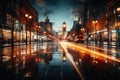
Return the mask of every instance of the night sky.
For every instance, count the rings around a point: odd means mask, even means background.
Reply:
[[[29,0],[30,2],[33,6],[38,12],[39,17],[39,21],[44,21],[47,16],[49,17],[51,23],[52,21],[53,25],[53,29],[56,31],[61,31],[62,29],[61,27],[63,22],[65,21],[67,24],[67,31],[68,31],[72,28],[73,24],[73,21],[78,19],[78,17],[83,17],[84,11],[84,6],[91,4],[94,6],[98,6],[99,4],[99,6],[106,0]]]
[[[63,22],[65,21],[67,24],[67,31],[68,31],[72,28],[73,24],[73,21],[76,20],[79,15],[77,12],[78,12],[78,9],[81,14],[83,10],[82,3],[86,0],[29,0],[30,2],[33,6],[38,12],[39,17],[39,21],[44,21],[47,16],[49,17],[51,23],[52,21],[53,25],[53,29],[56,31],[60,31],[62,30],[61,27]]]

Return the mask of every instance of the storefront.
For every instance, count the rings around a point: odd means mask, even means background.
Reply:
[[[7,30],[3,29],[3,35],[4,43],[10,43],[11,41],[11,30]]]
[[[116,37],[116,30],[112,30],[112,42],[115,42],[117,38]]]

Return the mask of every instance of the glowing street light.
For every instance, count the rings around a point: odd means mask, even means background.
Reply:
[[[39,37],[38,39],[39,33],[42,29],[41,26],[36,25],[37,35],[37,44],[39,41]]]
[[[66,24],[65,20],[62,24],[62,32],[63,36],[62,37],[64,38],[66,30]]]
[[[117,10],[117,12],[120,12],[120,7],[118,7]]]
[[[27,19],[33,19],[32,18],[32,16],[27,14],[25,14],[26,20],[26,46],[27,44]],[[30,28],[30,45],[31,43],[31,26]],[[30,25],[30,20],[29,21],[29,27]]]
[[[96,35],[97,37],[96,33],[97,35],[96,30],[96,26],[98,22],[97,20],[91,22],[94,24],[94,28],[95,36],[95,44],[97,44],[97,42]]]
[[[29,19],[32,19],[32,16],[29,16]]]

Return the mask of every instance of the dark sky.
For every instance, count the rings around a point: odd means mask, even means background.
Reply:
[[[84,9],[84,5],[86,4],[87,5],[91,5],[89,4],[97,6],[98,4],[99,6],[106,0],[29,0],[30,2],[33,6],[38,12],[39,16],[39,21],[41,21],[46,20],[44,19],[48,16],[51,22],[55,24],[53,24],[53,29],[57,31],[61,31],[61,27],[63,22],[65,21],[67,24],[67,30],[70,30],[71,29],[73,25],[73,21],[78,19],[78,17],[82,17]],[[86,3],[84,2],[88,2]]]
[[[57,31],[61,31],[61,27],[63,22],[66,21],[67,25],[67,30],[70,30],[71,29],[73,25],[73,21],[79,16],[78,11],[82,13],[83,9],[82,5],[81,4],[86,0],[29,0],[30,2],[33,6],[38,12],[39,16],[39,21],[41,21],[46,20],[44,19],[48,16],[51,22],[55,24],[53,24],[53,29]],[[75,7],[78,6],[80,7]]]

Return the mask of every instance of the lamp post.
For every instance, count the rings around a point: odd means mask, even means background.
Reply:
[[[26,20],[26,46],[27,44],[27,27],[28,29],[27,24],[27,20],[28,22],[29,21],[30,33],[30,45],[31,43],[31,28],[30,24],[30,19],[32,19],[32,16],[31,16],[27,14],[25,14]],[[29,20],[28,20],[28,19],[29,19]]]
[[[66,31],[66,22],[64,21],[62,25],[62,31],[63,37],[62,35],[63,39]]]
[[[79,38],[80,42],[84,43],[84,37],[85,29],[83,28],[80,29]]]
[[[31,26],[30,21],[29,21],[30,33],[30,45],[31,43]],[[29,19],[32,19],[32,16],[29,16]]]
[[[39,38],[40,38],[42,27],[41,26],[37,26],[39,27]]]
[[[39,29],[41,32],[41,26],[36,26],[37,34],[37,44],[39,40],[38,38],[39,34]]]
[[[96,40],[97,37],[96,26],[98,22],[97,20],[91,22],[94,24],[94,28],[95,36],[95,44],[97,44],[97,38]]]
[[[38,30],[39,26],[36,26],[37,32],[37,41],[36,39],[38,45]]]

